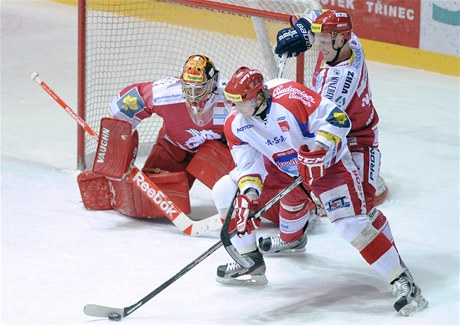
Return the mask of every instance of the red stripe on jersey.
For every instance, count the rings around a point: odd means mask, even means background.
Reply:
[[[387,221],[386,217],[381,213],[379,213],[379,215],[372,224],[377,230],[381,230],[383,226],[385,226],[387,222]]]
[[[329,68],[323,68],[324,74],[323,78],[322,79],[322,84],[320,89],[319,92],[319,93],[323,94],[322,93],[324,89],[327,78],[328,72],[329,72]]]
[[[238,113],[236,110],[232,110],[227,117],[224,124],[224,134],[228,144],[229,149],[231,150],[233,146],[243,144],[244,142],[233,134],[232,129],[232,124]]]
[[[371,265],[383,256],[387,252],[392,248],[392,244],[384,234],[380,232],[377,237],[368,244],[360,253],[365,260]]]

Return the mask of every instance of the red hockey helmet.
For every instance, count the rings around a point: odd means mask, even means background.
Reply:
[[[256,99],[258,94],[263,88],[264,82],[262,73],[260,71],[246,67],[240,67],[233,75],[226,87],[224,91],[225,96],[228,101],[235,102],[241,102]]]
[[[353,26],[351,18],[348,12],[344,11],[332,10],[327,10],[315,19],[311,26],[312,33],[327,33],[331,34],[332,39],[335,39],[336,35],[340,33],[344,35],[344,40],[349,40],[351,37],[351,33]]]

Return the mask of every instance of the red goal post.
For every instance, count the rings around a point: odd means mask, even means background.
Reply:
[[[220,79],[227,80],[239,66],[245,65],[261,70],[268,79],[275,78],[279,59],[273,52],[276,42],[276,35],[279,30],[289,26],[290,15],[300,15],[309,10],[316,9],[318,2],[314,0],[223,0],[219,1],[196,0],[79,0],[78,73],[78,114],[95,130],[99,130],[100,119],[107,115],[110,103],[119,90],[133,83],[155,80],[171,76],[179,76],[183,64],[190,54],[203,54],[209,57],[220,71]],[[288,59],[283,77],[296,80],[309,86],[317,58],[317,52],[314,48],[295,59]],[[139,124],[140,146],[139,158],[147,154],[154,143],[162,122],[161,118],[153,116]],[[80,171],[91,168],[96,148],[94,141],[79,127],[78,132],[77,164]]]

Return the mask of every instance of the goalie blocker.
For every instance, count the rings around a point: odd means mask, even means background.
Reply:
[[[96,172],[92,171],[86,171],[80,174],[77,178],[83,203],[86,208],[92,210],[108,210],[113,209],[127,216],[143,218],[155,218],[164,216],[163,212],[148,200],[132,182],[126,179],[116,180],[112,177],[118,173],[106,173],[102,175]],[[192,175],[205,185],[211,189],[222,176],[226,175],[235,167],[227,146],[216,140],[206,141],[201,146],[188,165],[186,171]],[[145,173],[145,176],[157,185],[186,215],[191,211],[188,180],[185,171],[175,172],[159,170],[154,173]],[[111,163],[110,167],[123,165]],[[142,182],[142,180],[134,180],[134,182]],[[122,155],[124,161],[126,156]],[[110,171],[114,171],[113,167]]]
[[[120,180],[132,170],[136,158],[138,145],[138,134],[137,130],[132,131],[132,126],[130,122],[111,118],[102,118],[100,126],[100,136],[93,165],[93,172],[111,179]]]

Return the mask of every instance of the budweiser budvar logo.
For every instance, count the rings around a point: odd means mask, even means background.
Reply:
[[[176,217],[178,213],[176,209],[173,204],[165,200],[164,196],[161,192],[157,192],[156,190],[152,188],[151,184],[145,180],[145,176],[143,175],[141,171],[138,171],[134,177],[133,181],[138,188],[143,192],[146,193],[149,198],[151,198],[154,203],[158,205],[158,206],[166,215],[170,216],[172,221]]]
[[[289,98],[294,99],[299,99],[305,105],[309,107],[312,107],[315,103],[314,98],[310,95],[308,94],[304,91],[297,88],[292,87],[292,86],[285,87],[283,85],[276,87],[273,91],[272,96],[275,98],[281,98],[282,96],[289,95]]]

